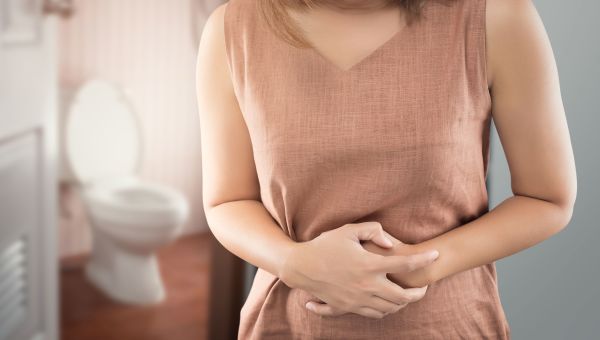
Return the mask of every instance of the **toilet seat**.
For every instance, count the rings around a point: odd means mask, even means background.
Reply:
[[[140,162],[142,144],[139,119],[124,93],[115,85],[102,80],[92,80],[83,85],[76,95],[70,106],[66,123],[65,150],[68,162],[76,181],[82,184],[82,193],[89,206],[89,211],[94,219],[121,227],[144,228],[174,225],[182,222],[188,214],[187,202],[182,194],[168,186],[139,179],[135,174]]]
[[[91,255],[85,266],[85,276],[97,287],[117,301],[136,304],[152,304],[164,300],[165,292],[156,256],[158,249],[176,239],[181,233],[189,212],[188,204],[183,194],[169,186],[145,180],[137,176],[143,147],[142,127],[133,107],[122,90],[114,84],[100,80],[92,80],[83,85],[72,101],[65,121],[64,144],[65,175],[77,184],[89,218],[92,244]]]
[[[183,216],[187,215],[187,205],[184,196],[176,190],[160,184],[142,180],[133,176],[125,176],[95,181],[86,188],[84,195],[90,204],[94,217],[123,226],[135,228],[142,228],[157,227],[179,223]]]

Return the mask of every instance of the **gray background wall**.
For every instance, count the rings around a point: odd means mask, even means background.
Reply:
[[[540,244],[497,262],[501,299],[515,339],[600,339],[600,250],[598,246],[600,242],[600,152],[600,115],[599,111],[600,87],[597,82],[600,78],[600,3],[592,0],[561,1],[557,0],[534,0],[552,43],[558,66],[562,94],[575,154],[578,179],[578,193],[574,215],[569,226],[560,233]],[[490,206],[494,207],[510,195],[510,177],[502,148],[495,130],[493,134],[489,179]]]

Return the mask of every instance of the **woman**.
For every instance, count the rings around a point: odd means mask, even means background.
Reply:
[[[311,0],[232,0],[213,11],[206,24],[198,51],[197,86],[201,120],[204,206],[211,231],[228,250],[259,268],[240,316],[239,339],[510,339],[510,330],[499,298],[494,261],[535,245],[564,229],[571,217],[576,194],[576,173],[553,54],[544,26],[530,0]],[[489,131],[492,116],[509,163],[513,195],[489,212],[485,182],[489,155]]]

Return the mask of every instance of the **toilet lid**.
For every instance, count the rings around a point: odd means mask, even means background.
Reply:
[[[135,172],[139,160],[141,144],[140,137],[139,122],[130,104],[123,93],[115,86],[105,81],[93,80],[83,85],[76,94],[70,106],[67,117],[65,129],[65,147],[66,157],[75,176],[80,182],[87,182],[106,177],[129,175]]]

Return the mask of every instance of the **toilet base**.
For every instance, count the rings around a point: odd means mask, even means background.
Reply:
[[[92,254],[84,270],[86,276],[89,281],[111,298],[122,303],[141,305],[155,304],[164,300],[166,295],[160,274],[158,263],[155,255],[151,253],[145,254],[137,254],[123,249],[101,232],[93,230],[93,245]]]

